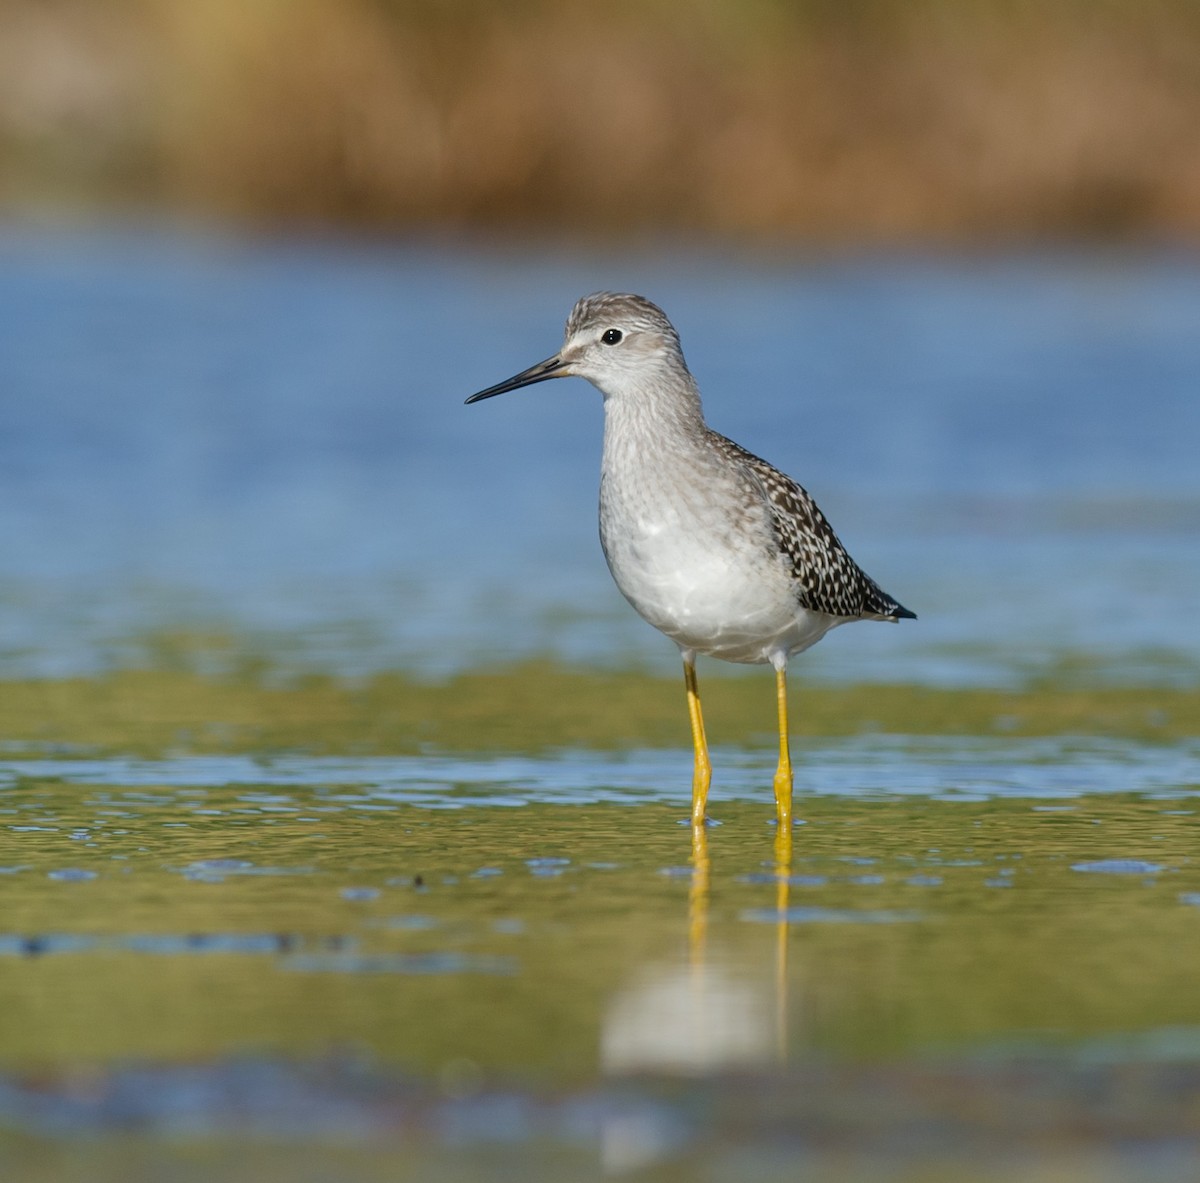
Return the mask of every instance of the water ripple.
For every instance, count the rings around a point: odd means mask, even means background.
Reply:
[[[686,802],[689,791],[690,754],[675,750],[636,750],[620,753],[572,750],[541,755],[324,757],[182,756],[151,760],[116,757],[0,760],[0,787],[25,779],[49,779],[79,785],[197,789],[216,786],[264,790],[244,793],[239,811],[249,814],[289,813],[297,804],[278,790],[302,788],[323,790],[327,808],[386,809],[399,804],[427,808],[520,807],[534,801],[552,804]],[[898,795],[956,800],[1004,798],[1070,799],[1090,794],[1129,793],[1172,796],[1200,794],[1200,740],[1155,745],[1120,739],[1067,737],[1006,739],[872,735],[805,745],[797,757],[796,792],[820,796]],[[769,754],[726,748],[716,753],[721,769],[720,795],[728,799],[758,799],[769,790],[773,765]],[[133,810],[160,804],[158,793],[125,792],[110,804]],[[9,830],[29,831],[32,826],[11,824]],[[213,867],[216,874],[245,873]],[[205,803],[201,797],[193,803],[198,814]]]

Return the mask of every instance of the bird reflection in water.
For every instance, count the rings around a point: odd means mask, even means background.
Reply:
[[[788,997],[787,948],[787,915],[792,855],[791,829],[779,827],[774,842],[773,879],[777,918],[773,955],[773,975],[741,958],[722,957],[709,948],[709,918],[712,865],[707,828],[701,824],[691,829],[691,871],[688,894],[686,963],[652,965],[613,997],[604,1021],[601,1044],[601,1062],[607,1073],[661,1072],[701,1075],[738,1067],[758,1066],[786,1058]]]
[[[651,1074],[702,1076],[784,1062],[787,1054],[788,974],[788,909],[792,856],[791,827],[778,827],[774,842],[773,885],[777,918],[774,933],[773,976],[742,958],[723,958],[709,949],[709,917],[712,865],[706,825],[696,825],[691,830],[691,872],[687,897],[687,961],[652,966],[613,997],[604,1019],[601,1040],[601,1067],[610,1075]],[[674,1135],[649,1113],[630,1113],[606,1119],[602,1139],[602,1160],[606,1173],[620,1173],[648,1166],[670,1152]]]

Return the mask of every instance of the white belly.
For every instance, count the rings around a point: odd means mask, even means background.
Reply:
[[[620,590],[643,618],[685,649],[735,662],[762,663],[810,647],[841,619],[807,610],[797,604],[790,575],[782,561],[763,545],[748,544],[737,529],[715,530],[710,514],[695,514],[688,502],[638,506],[638,512],[605,513],[602,504],[601,537],[609,567]]]

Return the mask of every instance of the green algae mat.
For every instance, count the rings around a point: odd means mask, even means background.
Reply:
[[[537,751],[565,747],[610,750],[642,745],[669,747],[689,744],[682,680],[635,673],[581,671],[543,662],[464,674],[438,681],[390,674],[349,681],[315,675],[282,678],[267,665],[254,662],[223,677],[201,677],[190,669],[121,670],[106,677],[0,683],[3,703],[1,743],[80,744],[98,750],[157,753],[168,750],[261,752],[296,750],[336,752]],[[968,687],[943,690],[921,685],[806,686],[793,677],[791,726],[800,758],[805,737],[848,736],[874,731],[912,735],[1115,736],[1159,742],[1200,735],[1200,689],[1087,684],[1086,673],[1065,675],[1013,690]],[[774,738],[774,682],[759,671],[745,675],[705,677],[700,688],[713,742],[766,747]],[[194,654],[183,654],[180,666],[195,664]]]

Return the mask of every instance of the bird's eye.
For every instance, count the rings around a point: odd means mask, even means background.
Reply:
[[[611,327],[602,334],[601,341],[607,345],[616,345],[623,339],[623,335],[621,331]]]

